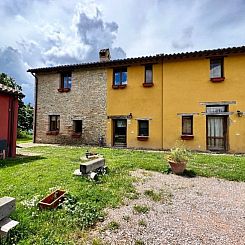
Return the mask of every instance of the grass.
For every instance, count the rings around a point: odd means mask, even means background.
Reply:
[[[146,213],[149,211],[149,207],[148,207],[144,205],[134,205],[133,208],[136,212],[145,214]]]
[[[107,164],[109,168],[109,174],[101,177],[97,183],[72,175],[73,171],[79,167],[80,157],[85,154],[88,147],[46,147],[23,148],[19,150],[22,152],[35,153],[41,154],[38,156],[30,156],[22,157],[20,156],[15,159],[0,160],[0,197],[5,196],[11,196],[16,198],[17,209],[10,217],[21,222],[11,234],[9,244],[77,244],[74,234],[78,234],[88,227],[93,226],[96,221],[103,219],[103,210],[107,207],[117,207],[122,201],[123,197],[127,196],[133,198],[137,198],[138,196],[133,185],[134,178],[130,176],[129,172],[138,168],[162,172],[168,172],[168,165],[163,157],[163,153],[147,152],[118,149],[91,149],[105,156]],[[241,181],[245,181],[245,156],[220,155],[195,154],[188,166],[188,170],[193,172],[197,175],[209,177],[211,176],[230,180]],[[66,208],[58,209],[54,211],[39,211],[36,206],[38,200],[50,193],[52,189],[60,188],[69,192],[69,200],[67,201]]]
[[[145,243],[141,240],[136,240],[135,243],[135,245],[144,245]]]
[[[19,138],[17,138],[17,144],[20,143],[25,143],[32,142],[32,138],[33,136],[29,134],[24,135],[23,137]]]
[[[145,189],[144,194],[149,197],[154,201],[157,202],[157,201],[161,201],[162,199],[162,193],[160,192],[156,192],[153,190],[146,190]]]
[[[114,221],[112,221],[108,224],[108,228],[111,230],[115,230],[119,229],[120,226],[118,222]]]
[[[141,219],[141,221],[140,219],[138,223],[139,225],[140,226],[146,227],[147,225],[146,221]]]

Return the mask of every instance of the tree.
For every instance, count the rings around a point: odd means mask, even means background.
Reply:
[[[12,88],[16,89],[20,91],[22,91],[22,87],[16,83],[14,79],[10,77],[6,74],[4,73],[0,73],[0,83]]]
[[[18,124],[18,128],[25,131],[29,131],[32,130],[33,126],[33,108],[29,102],[26,106],[25,103],[23,106],[19,108]]]
[[[19,107],[18,114],[18,129],[28,131],[32,130],[33,124],[33,108],[30,103],[26,105],[24,103],[22,100],[23,99],[20,95],[18,98]],[[22,87],[21,86],[17,84],[15,80],[4,73],[0,73],[0,83],[17,90],[22,91]]]

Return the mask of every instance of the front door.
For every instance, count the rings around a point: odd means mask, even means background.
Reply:
[[[127,133],[127,119],[117,119],[113,120],[113,132],[114,130],[113,137],[113,145],[116,146],[126,147],[127,145],[126,137]]]
[[[207,149],[213,151],[226,151],[227,149],[227,117],[225,116],[207,116]]]

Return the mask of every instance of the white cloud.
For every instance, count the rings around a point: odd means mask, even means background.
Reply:
[[[114,22],[104,20],[99,4],[97,4],[93,1],[83,0],[79,2],[72,0],[68,7],[67,1],[41,1],[35,0],[31,2],[26,0],[22,0],[22,4],[18,1],[14,0],[10,1],[4,0],[0,5],[3,11],[0,10],[0,18],[4,16],[4,25],[0,26],[0,31],[5,34],[4,38],[0,41],[1,52],[0,71],[5,72],[14,77],[18,82],[22,84],[23,90],[27,95],[26,101],[33,101],[29,91],[33,92],[33,80],[25,71],[31,67],[36,67],[57,65],[73,63],[79,63],[98,60],[98,53],[101,48],[110,48],[113,58],[124,58],[126,54],[121,47],[114,47],[114,43],[117,33],[118,25]],[[30,11],[25,11],[27,7]],[[43,12],[43,16],[39,15]]]
[[[126,53],[128,57],[147,55],[159,53],[168,53],[244,45],[245,41],[245,4],[244,0],[199,0],[119,0],[115,1],[107,0],[69,0],[69,4],[64,0],[0,0],[0,17],[1,21],[0,30],[2,34],[0,41],[0,71],[7,71],[15,76],[16,80],[24,83],[25,93],[29,92],[34,80],[24,71],[28,67],[36,67],[70,63],[78,63],[98,60],[98,49],[110,47],[112,58],[125,57]],[[29,94],[27,100],[31,100]]]

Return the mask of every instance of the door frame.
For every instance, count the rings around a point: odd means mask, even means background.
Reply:
[[[221,152],[227,152],[228,150],[229,141],[228,140],[228,120],[229,116],[225,115],[217,115],[213,114],[215,115],[207,115],[206,118],[206,148],[208,151]],[[208,118],[213,118],[211,117],[216,117],[223,118],[223,130],[224,138],[223,136],[224,142],[224,149],[220,150],[213,150],[208,148]]]
[[[125,147],[127,147],[127,119],[123,118],[118,118],[116,119],[112,119],[112,146],[115,146],[115,132],[116,124],[118,120],[125,120],[126,122],[126,127],[125,142]]]

